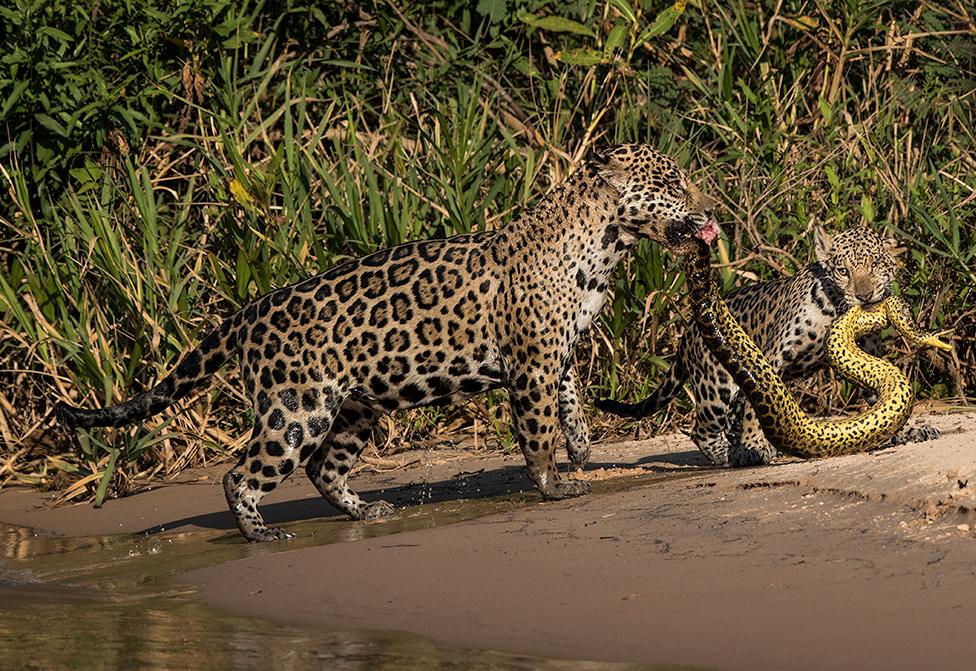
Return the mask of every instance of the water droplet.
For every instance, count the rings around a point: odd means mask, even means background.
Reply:
[[[432,490],[430,482],[431,478],[433,463],[433,446],[429,445],[426,450],[422,461],[423,473],[420,500],[421,505],[431,500],[432,496]]]

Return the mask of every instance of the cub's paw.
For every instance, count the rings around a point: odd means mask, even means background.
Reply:
[[[895,435],[890,442],[890,445],[900,445],[910,443],[918,443],[937,439],[941,436],[941,432],[934,427],[926,425],[919,425],[917,426],[904,428]]]
[[[395,509],[393,505],[386,501],[380,500],[365,505],[361,519],[366,520],[373,520],[380,519],[391,516],[395,513]]]
[[[925,425],[921,425],[917,427],[913,427],[916,433],[913,439],[913,442],[923,442],[931,440],[935,440],[941,437],[941,431],[937,428]]]
[[[721,467],[726,467],[730,466],[730,449],[726,446],[710,446],[709,449],[700,448],[702,453],[712,466]]]
[[[275,527],[277,528],[265,528],[252,531],[248,536],[249,542],[267,542],[285,540],[295,538],[294,534],[287,532],[284,529]]]
[[[773,457],[774,453],[770,454],[758,449],[739,446],[740,447],[734,447],[730,450],[729,461],[730,466],[735,468],[765,465],[769,463]]]
[[[589,482],[578,480],[561,480],[556,482],[546,491],[542,492],[544,498],[551,500],[558,500],[576,497],[590,493],[591,488]]]

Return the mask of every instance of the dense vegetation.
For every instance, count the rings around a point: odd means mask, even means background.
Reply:
[[[500,226],[557,182],[593,147],[623,141],[646,141],[676,156],[723,205],[722,273],[727,287],[788,272],[809,261],[812,223],[837,230],[866,221],[911,245],[902,289],[926,325],[955,328],[956,356],[902,357],[924,396],[961,398],[976,368],[976,230],[976,17],[970,2],[819,0],[695,1],[628,0],[320,3],[305,2],[3,0],[0,8],[0,481],[72,486],[69,496],[125,490],[134,478],[225,458],[241,445],[248,423],[232,369],[181,411],[127,430],[70,435],[53,426],[52,402],[63,397],[88,406],[118,401],[148,387],[220,319],[255,296],[368,251],[405,240]],[[617,274],[612,303],[577,354],[580,378],[592,393],[638,394],[648,390],[667,365],[686,320],[680,268],[647,243]],[[376,437],[381,454],[440,432],[475,430],[509,445],[505,404],[491,396],[451,410],[421,410],[391,418]],[[828,376],[806,390],[811,410],[842,406],[850,391]],[[688,405],[678,404],[649,425],[682,424]],[[597,433],[612,426],[596,417]]]

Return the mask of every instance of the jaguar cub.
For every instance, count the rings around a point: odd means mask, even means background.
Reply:
[[[725,297],[730,310],[784,380],[803,378],[826,364],[825,337],[835,318],[853,305],[872,306],[887,297],[899,269],[897,244],[864,227],[850,229],[832,237],[820,227],[815,229],[816,261],[793,276],[744,286]],[[692,323],[679,344],[676,360],[663,383],[646,399],[630,405],[606,398],[596,402],[596,408],[618,415],[638,418],[650,415],[665,406],[690,377],[697,405],[691,438],[709,460],[718,465],[746,466],[770,462],[776,450],[767,442],[751,408],[723,367],[713,358]],[[892,441],[902,443],[939,437],[937,429],[924,427],[903,429]]]
[[[355,519],[377,517],[393,511],[388,502],[365,503],[346,482],[381,412],[447,402],[499,387],[509,390],[517,437],[532,480],[545,498],[557,499],[586,493],[586,482],[561,480],[555,464],[556,437],[561,427],[573,465],[583,465],[589,454],[588,430],[581,415],[572,365],[573,346],[604,304],[610,275],[623,256],[645,236],[680,254],[692,251],[698,237],[709,243],[718,233],[710,212],[713,203],[696,188],[674,160],[645,145],[621,145],[584,163],[569,179],[501,230],[404,244],[343,264],[319,276],[265,295],[227,319],[153,389],[117,406],[86,411],[60,404],[56,414],[67,427],[121,426],[159,413],[207,381],[231,358],[237,357],[255,415],[249,446],[223,480],[226,497],[241,533],[252,542],[286,538],[284,530],[267,527],[258,509],[259,500],[304,463],[307,476],[332,505]]]

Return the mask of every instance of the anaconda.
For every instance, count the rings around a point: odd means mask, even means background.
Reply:
[[[785,453],[803,457],[829,456],[852,453],[873,449],[887,442],[907,421],[915,399],[908,380],[897,367],[881,359],[870,356],[857,347],[856,338],[891,324],[915,347],[930,346],[948,350],[952,348],[936,335],[919,330],[906,303],[901,298],[889,297],[871,311],[854,306],[836,320],[827,339],[828,358],[832,367],[846,377],[876,392],[878,400],[869,410],[853,417],[815,421],[808,417],[756,345],[741,328],[722,299],[711,272],[708,247],[700,244],[697,252],[687,258],[686,275],[690,290],[693,314],[705,344],[729,373],[749,400],[766,437],[773,446]]]

